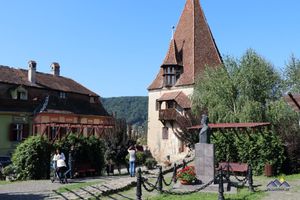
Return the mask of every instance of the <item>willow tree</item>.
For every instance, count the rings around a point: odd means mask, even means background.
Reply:
[[[210,122],[215,123],[244,122],[264,122],[268,121],[276,123],[282,123],[283,119],[277,121],[279,113],[273,111],[283,109],[285,113],[288,113],[290,118],[294,119],[295,116],[291,116],[292,110],[282,101],[283,81],[279,72],[276,71],[273,65],[254,51],[250,49],[239,59],[228,57],[224,60],[223,66],[216,68],[207,68],[203,76],[198,79],[193,96],[193,112],[198,115],[205,110],[208,111]],[[283,153],[283,145],[275,128],[274,130],[262,130],[250,135],[245,134],[238,137],[234,134],[214,134],[217,136],[214,142],[217,144],[217,160],[249,162],[253,164],[257,172],[261,172],[266,161],[280,169],[284,158]]]

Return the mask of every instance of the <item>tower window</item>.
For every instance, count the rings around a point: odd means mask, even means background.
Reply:
[[[178,79],[179,79],[182,72],[182,68],[179,66],[165,66],[164,69],[164,85],[167,87],[174,86]]]

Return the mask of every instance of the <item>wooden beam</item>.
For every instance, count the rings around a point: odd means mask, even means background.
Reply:
[[[288,95],[297,107],[299,110],[300,112],[300,105],[299,104],[290,92],[289,91]]]

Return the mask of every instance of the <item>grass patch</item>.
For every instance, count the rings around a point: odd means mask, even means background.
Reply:
[[[104,182],[105,181],[95,181],[91,182],[85,182],[75,183],[67,184],[62,187],[61,187],[55,191],[59,192],[57,193],[61,193],[68,192],[70,190],[75,190],[86,187],[93,185],[100,184]]]
[[[148,200],[165,200],[169,199],[176,200],[199,200],[197,199],[206,200],[213,200],[218,199],[218,194],[216,193],[203,193],[199,192],[201,193],[196,193],[189,195],[184,195],[180,196],[176,195],[162,195],[148,198]],[[267,195],[266,193],[262,191],[258,191],[254,193],[249,192],[248,189],[245,188],[238,191],[238,194],[226,194],[224,195],[226,200],[260,200]]]
[[[0,179],[0,185],[4,185],[11,184],[13,182],[7,181],[1,181]]]

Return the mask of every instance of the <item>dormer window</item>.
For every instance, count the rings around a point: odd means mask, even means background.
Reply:
[[[166,66],[162,67],[164,68],[164,75],[163,73],[164,79],[164,85],[165,87],[169,87],[174,86],[182,73],[182,67],[178,66]]]
[[[11,91],[11,95],[12,99],[21,100],[27,100],[28,98],[28,93],[26,89],[21,86],[20,86],[15,89]]]
[[[66,93],[64,92],[60,92],[59,94],[59,98],[62,99],[66,99]]]
[[[92,97],[91,95],[90,99],[90,103],[95,103],[95,97]]]

